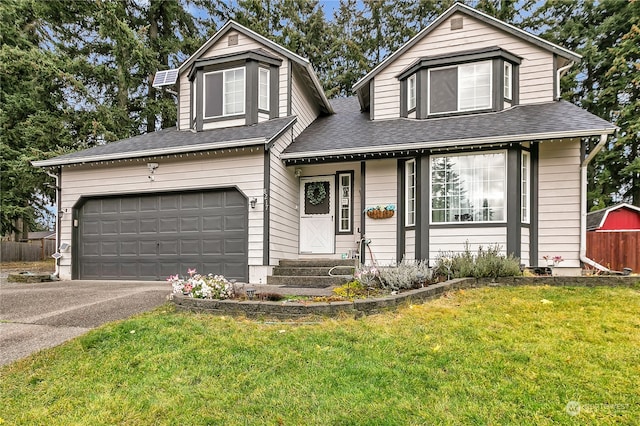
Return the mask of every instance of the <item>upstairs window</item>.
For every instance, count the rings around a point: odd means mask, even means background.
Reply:
[[[447,67],[429,69],[429,114],[450,113],[488,109],[492,108],[492,61],[487,61],[478,62]]]
[[[408,78],[407,83],[407,110],[410,111],[416,108],[416,78],[415,74]]]
[[[512,64],[504,61],[504,98],[508,100],[512,100]]]
[[[231,115],[244,114],[245,110],[245,68],[235,68],[230,70],[210,72],[204,74],[204,119]]]
[[[258,94],[258,110],[269,111],[269,95],[270,70],[263,68],[259,68]]]

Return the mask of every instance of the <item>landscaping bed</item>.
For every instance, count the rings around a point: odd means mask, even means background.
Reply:
[[[245,316],[251,318],[262,318],[293,319],[312,316],[329,317],[340,317],[349,316],[358,317],[396,309],[400,306],[418,303],[437,298],[446,292],[453,290],[489,286],[512,286],[535,285],[564,286],[584,286],[588,287],[603,286],[631,286],[640,284],[640,276],[590,276],[588,277],[501,277],[497,279],[487,278],[458,278],[416,289],[407,290],[400,293],[346,301],[325,301],[316,302],[312,299],[294,301],[286,300],[282,301],[236,300],[232,299],[222,300],[200,299],[174,293],[172,300],[178,310],[207,313],[219,315]]]

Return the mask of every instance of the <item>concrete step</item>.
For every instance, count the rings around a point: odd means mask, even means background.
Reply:
[[[357,260],[353,259],[316,259],[294,260],[286,260],[284,259],[279,261],[279,266],[284,267],[290,267],[294,268],[301,267],[323,267],[344,266],[354,266]]]
[[[341,285],[347,282],[349,278],[341,277],[319,276],[267,276],[267,285],[276,285],[300,288],[323,288]]]
[[[328,276],[329,272],[332,268],[327,266],[321,267],[316,267],[312,266],[306,267],[290,267],[276,266],[273,271],[273,276]],[[348,266],[340,266],[332,270],[332,275],[353,275],[354,271],[354,265]]]

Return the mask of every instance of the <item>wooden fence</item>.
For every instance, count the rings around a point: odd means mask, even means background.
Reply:
[[[629,231],[625,232],[587,232],[587,257],[615,271],[622,271],[623,268],[631,268],[636,273],[640,272],[640,231]]]
[[[40,241],[28,243],[24,242],[14,242],[4,241],[0,242],[0,259],[2,262],[25,261],[37,261],[49,259],[55,251],[55,240],[40,240]]]

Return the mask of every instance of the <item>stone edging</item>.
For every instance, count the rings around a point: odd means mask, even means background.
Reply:
[[[595,276],[591,277],[502,277],[497,281],[490,279],[463,278],[451,280],[426,287],[373,299],[358,299],[352,302],[348,301],[334,302],[275,302],[196,299],[179,295],[173,295],[172,301],[175,305],[177,310],[236,316],[243,316],[251,318],[264,318],[293,319],[312,316],[326,317],[363,316],[397,309],[398,306],[410,303],[420,303],[440,297],[444,293],[452,290],[490,286],[548,285],[553,286],[581,286],[585,287],[606,286],[614,287],[623,286],[631,286],[640,284],[640,278],[628,276]]]

